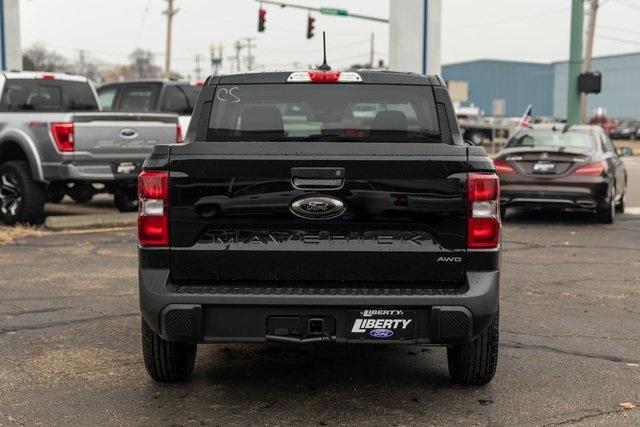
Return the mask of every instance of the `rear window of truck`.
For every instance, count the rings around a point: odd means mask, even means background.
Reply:
[[[8,79],[5,83],[0,102],[0,111],[61,111],[65,112],[82,111],[95,111],[99,109],[94,93],[88,83],[71,81],[55,80],[13,79]]]
[[[371,142],[441,142],[436,110],[432,89],[428,86],[353,84],[261,84],[225,85],[217,86],[206,141],[302,141]]]

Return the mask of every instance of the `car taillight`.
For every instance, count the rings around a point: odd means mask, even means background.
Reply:
[[[468,212],[467,235],[467,247],[473,249],[482,249],[495,248],[499,245],[500,239],[501,224],[499,216],[499,180],[496,174],[488,173],[469,173],[467,179],[467,192]]]
[[[516,174],[516,172],[513,166],[506,162],[499,160],[494,160],[493,162],[495,167],[497,175],[503,175]]]
[[[177,124],[176,129],[176,143],[181,143],[183,142],[183,138],[182,129],[180,124]]]
[[[169,242],[168,220],[169,198],[169,177],[168,172],[148,170],[141,173],[138,178],[138,192],[139,200],[138,223],[138,241],[141,246],[168,246]]]
[[[607,165],[605,161],[600,161],[598,162],[592,163],[584,165],[575,170],[572,175],[583,176],[591,176],[593,177],[602,176],[606,173]]]
[[[59,151],[64,152],[70,152],[74,151],[74,123],[51,123],[51,132],[55,143]]]

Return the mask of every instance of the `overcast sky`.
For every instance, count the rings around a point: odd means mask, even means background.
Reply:
[[[207,59],[210,43],[224,43],[224,57],[233,55],[232,44],[239,38],[256,37],[256,63],[269,68],[285,68],[298,61],[303,66],[320,62],[321,30],[328,32],[329,63],[335,67],[344,67],[354,63],[368,62],[370,33],[375,33],[375,57],[388,61],[388,29],[386,24],[339,17],[316,15],[316,38],[306,40],[306,13],[301,10],[266,5],[267,13],[266,32],[256,32],[258,3],[252,0],[174,0],[180,10],[174,21],[174,48],[173,69],[185,75],[193,75],[195,54]],[[70,57],[78,56],[78,49],[84,49],[89,56],[107,62],[127,62],[129,53],[138,46],[155,52],[157,65],[162,65],[165,39],[164,0],[20,0],[22,41],[24,48],[38,42]],[[443,0],[442,63],[449,63],[484,58],[509,59],[542,62],[567,59],[569,46],[569,0]],[[602,55],[640,51],[640,0],[602,0],[594,54]],[[291,3],[345,8],[352,12],[388,18],[389,1],[404,0],[290,0]],[[223,69],[229,71],[228,60]]]

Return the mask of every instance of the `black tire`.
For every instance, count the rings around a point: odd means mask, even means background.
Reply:
[[[499,339],[499,310],[489,326],[480,336],[470,343],[461,345],[452,346],[447,348],[447,355],[449,372],[451,377],[454,382],[466,385],[483,385],[488,383],[494,378],[497,366]]]
[[[507,213],[507,207],[505,206],[501,206],[500,209],[500,216],[502,220],[506,219]]]
[[[143,319],[141,323],[142,346],[145,366],[151,378],[158,382],[177,382],[189,379],[194,369],[197,345],[189,343],[166,341],[153,331]]]
[[[28,163],[21,161],[10,161],[0,165],[0,219],[8,225],[12,225],[18,223],[25,223],[35,225],[43,223],[45,218],[44,207],[47,197],[44,186],[33,180]]]
[[[56,204],[62,201],[66,194],[66,184],[52,183],[47,189],[48,198],[48,202]]]
[[[137,211],[138,207],[138,197],[136,188],[117,188],[114,192],[114,203],[117,208],[120,212],[132,212]]]
[[[616,206],[616,212],[620,213],[624,213],[626,206],[626,191],[625,191],[622,196],[619,203]]]
[[[89,202],[93,199],[95,192],[94,188],[88,183],[84,182],[75,183],[67,189],[67,194],[68,196],[77,203],[84,204]]]
[[[610,224],[614,223],[615,219],[616,208],[615,197],[615,189],[614,184],[611,184],[611,188],[608,203],[603,207],[596,210],[596,215],[598,222],[606,224]]]

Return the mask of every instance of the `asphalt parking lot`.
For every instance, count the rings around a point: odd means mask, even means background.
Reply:
[[[484,388],[465,388],[449,383],[444,349],[412,346],[401,347],[238,345],[201,346],[192,382],[165,386],[153,383],[145,373],[140,350],[135,229],[37,231],[37,235],[6,240],[0,247],[0,379],[4,385],[0,398],[0,425],[245,424],[300,424],[339,425],[361,423],[403,425],[453,424],[610,425],[640,424],[640,216],[625,214],[612,226],[595,223],[588,214],[523,212],[514,211],[505,224],[501,308],[501,346],[497,378]],[[102,196],[86,207],[76,207],[68,202],[46,207],[50,215],[104,213],[112,210],[109,198]],[[626,161],[631,177],[630,189],[638,188],[640,165],[637,157]],[[630,190],[629,203],[640,207],[639,191]]]
[[[374,424],[535,424],[574,423],[578,425],[640,423],[640,366],[640,217],[627,214],[610,227],[594,223],[588,216],[568,213],[553,214],[515,213],[506,224],[501,304],[501,346],[497,378],[485,388],[463,388],[449,383],[444,348],[240,345],[205,346],[200,349],[193,381],[181,385],[156,385],[147,377],[141,358],[137,296],[135,235],[133,229],[92,232],[47,233],[0,246],[0,289],[0,379],[4,385],[0,398],[0,425],[139,424],[303,424],[336,425],[368,422]]]

